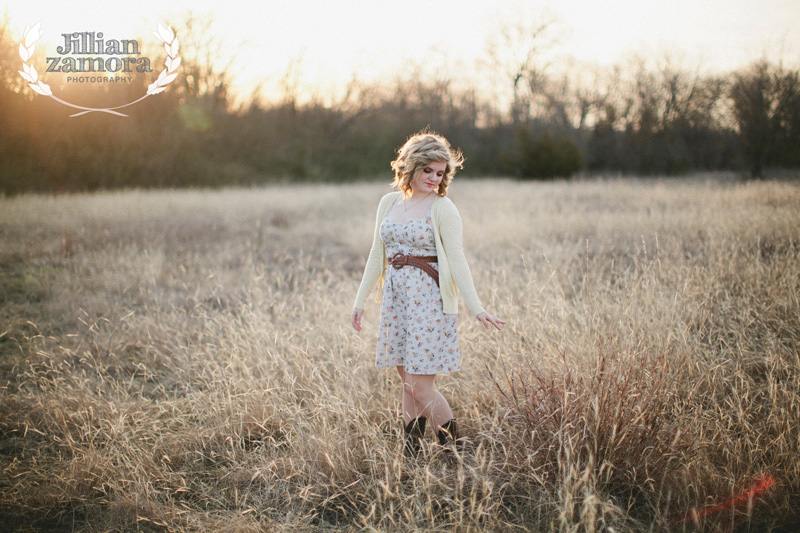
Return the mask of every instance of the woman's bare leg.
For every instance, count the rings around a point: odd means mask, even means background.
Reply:
[[[406,420],[409,420],[418,416],[426,416],[433,426],[435,431],[439,431],[442,425],[454,417],[447,401],[435,387],[435,375],[420,375],[403,372],[404,390],[403,396],[404,406],[407,401],[406,397],[410,395],[411,403],[415,405],[410,415],[416,415]]]
[[[404,426],[408,425],[410,421],[422,415],[418,408],[413,396],[410,388],[405,385],[406,381],[406,374],[403,366],[398,366],[396,367],[401,379],[402,389],[402,404],[401,402]]]

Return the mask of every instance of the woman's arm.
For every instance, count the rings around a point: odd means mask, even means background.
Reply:
[[[481,305],[463,250],[462,239],[462,222],[457,207],[449,200],[442,211],[440,230],[440,235],[452,276],[470,310],[486,328],[492,326],[499,330],[505,321],[486,312]]]
[[[458,210],[450,200],[445,198],[441,211],[439,230],[440,236],[451,274],[469,309],[476,316],[484,311],[477,293],[463,249],[462,240],[462,221]]]
[[[380,235],[380,227],[382,220],[382,215],[385,211],[385,202],[389,201],[389,194],[382,199],[377,211],[375,227],[372,246],[366,263],[361,283],[358,290],[355,302],[354,308],[364,310],[366,299],[380,277],[383,269],[383,264],[385,252]]]

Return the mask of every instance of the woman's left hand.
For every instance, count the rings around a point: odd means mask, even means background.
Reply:
[[[361,331],[361,320],[365,309],[359,308],[354,308],[351,315],[351,324],[356,331]]]
[[[476,314],[476,319],[484,325],[484,327],[488,329],[490,325],[495,327],[498,330],[500,330],[502,325],[507,322],[495,316],[489,314],[484,311],[477,315]]]

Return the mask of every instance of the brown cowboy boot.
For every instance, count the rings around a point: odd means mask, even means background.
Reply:
[[[420,417],[413,419],[404,427],[405,439],[404,454],[408,457],[417,457],[420,452],[426,424],[426,417]]]
[[[437,434],[439,444],[446,449],[445,450],[450,452],[454,449],[459,452],[463,451],[464,439],[459,436],[456,419],[451,419],[443,424]]]

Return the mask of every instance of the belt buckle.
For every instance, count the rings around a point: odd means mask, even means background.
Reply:
[[[401,269],[404,265],[408,264],[408,257],[400,252],[397,252],[390,260],[391,264],[396,269]]]

